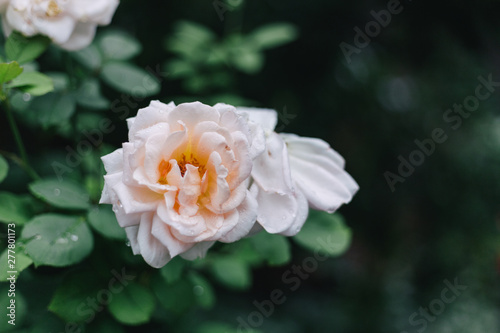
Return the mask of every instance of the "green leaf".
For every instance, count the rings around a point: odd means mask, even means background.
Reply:
[[[236,329],[232,326],[226,323],[220,322],[206,322],[202,324],[196,329],[195,333],[232,333],[236,331]],[[248,331],[247,328],[246,331]]]
[[[54,84],[51,78],[48,76],[39,72],[33,71],[28,72],[26,71],[22,73],[8,84],[7,83],[7,87],[12,88],[17,88],[22,91],[30,94],[36,96],[40,96],[54,90]]]
[[[46,75],[52,80],[54,88],[53,90],[56,91],[64,91],[68,89],[70,83],[70,79],[68,75],[66,73],[60,72],[47,72]]]
[[[0,183],[5,179],[8,173],[9,167],[8,163],[7,162],[1,155],[0,157]]]
[[[231,50],[231,62],[235,67],[244,72],[248,74],[252,74],[256,73],[261,70],[264,63],[264,58],[262,53],[250,47],[239,47]]]
[[[74,114],[76,106],[74,97],[71,95],[55,93],[50,93],[46,95],[38,98],[33,101],[31,105],[31,110],[36,114],[37,120],[44,128],[46,128],[63,124]]]
[[[161,275],[164,279],[167,284],[169,284],[177,282],[181,277],[185,266],[186,266],[186,262],[181,257],[177,256],[172,259],[169,263],[161,268],[160,269],[160,273]]]
[[[123,62],[107,62],[102,69],[101,76],[105,82],[117,90],[134,96],[147,97],[159,93],[160,89],[160,85],[157,79],[153,75],[142,69],[133,65]]]
[[[98,110],[101,110],[109,108],[110,104],[109,100],[102,96],[99,81],[94,78],[87,78],[80,86],[76,95],[76,100],[78,104],[85,107]]]
[[[0,281],[6,281],[12,275],[7,272],[9,271],[15,271],[15,278],[17,279],[20,273],[25,269],[30,266],[33,262],[32,260],[21,252],[20,251],[18,246],[15,247],[17,248],[11,249],[15,252],[8,252],[8,248],[5,249],[0,256]],[[10,267],[11,262],[7,260],[14,260],[14,267]],[[15,257],[8,257],[9,254]]]
[[[247,39],[249,39],[256,49],[264,49],[276,47],[290,42],[296,39],[298,35],[297,29],[293,25],[285,23],[273,23],[258,28],[248,35]]]
[[[203,308],[208,309],[212,307],[215,303],[215,293],[213,289],[211,284],[202,276],[192,271],[188,277],[191,282],[193,286],[193,293],[198,304]]]
[[[88,220],[90,225],[99,233],[105,237],[112,239],[126,240],[126,234],[123,228],[120,227],[118,223],[115,215],[112,210],[111,205],[99,205],[101,206],[96,206],[91,209],[88,214]]]
[[[91,70],[95,70],[99,69],[102,63],[102,57],[97,47],[92,43],[91,45],[84,49],[70,53],[74,58],[85,67]]]
[[[23,68],[19,66],[18,62],[12,61],[14,62],[6,63],[1,63],[0,66],[0,84],[6,83],[6,82],[10,81],[18,76],[23,72]]]
[[[78,217],[56,214],[43,214],[36,217],[26,224],[22,232],[22,238],[26,239],[26,244],[25,249],[27,254],[35,263],[35,265],[66,266],[77,263],[89,255],[93,247],[93,241],[92,234],[90,230],[83,219]]]
[[[33,195],[56,207],[67,209],[87,209],[89,206],[89,197],[84,188],[80,185],[67,180],[59,181],[55,179],[48,179],[44,180],[39,180],[34,182],[29,185],[29,188]]]
[[[185,279],[178,280],[177,282],[171,284],[167,284],[161,276],[157,275],[152,279],[152,287],[155,294],[163,308],[170,311],[174,314],[179,315],[185,312],[193,305],[195,301],[192,284]]]
[[[24,36],[19,33],[14,31],[10,35],[7,40],[5,45],[5,49],[7,57],[11,60],[19,62],[19,64],[23,64],[31,61],[35,59],[43,53],[47,48],[50,43],[50,39],[47,37],[39,35],[29,38]]]
[[[7,192],[0,192],[0,222],[10,223],[23,224],[27,222],[31,217],[30,212],[29,201],[24,197]]]
[[[330,214],[325,212],[310,210],[308,219],[298,234],[293,237],[296,242],[307,249],[332,256],[338,256],[345,252],[349,247],[351,239],[351,230],[346,226],[342,217],[338,214]]]
[[[256,250],[266,261],[270,265],[283,265],[289,262],[291,258],[290,251],[290,245],[287,239],[283,236],[270,234],[264,231],[250,238]]]
[[[137,55],[142,51],[142,47],[138,40],[123,32],[117,31],[108,31],[102,34],[101,34],[98,40],[98,44],[104,56],[109,59],[122,60],[127,60]]]
[[[103,319],[101,318],[97,320],[93,320],[87,327],[86,326],[87,332],[98,333],[125,333],[125,331],[123,327],[118,323],[110,318],[105,318]],[[75,333],[77,333],[76,330]]]
[[[236,257],[226,257],[214,258],[212,266],[212,272],[215,278],[221,283],[230,288],[235,289],[241,290],[250,287],[251,283],[251,273],[248,265],[235,256]]]
[[[96,272],[74,271],[66,276],[61,284],[55,292],[48,307],[49,311],[54,313],[67,322],[71,322],[80,323],[90,319],[95,315],[96,309],[91,307],[86,299],[95,299],[102,288],[96,278]],[[98,304],[99,308],[102,309],[102,305]]]
[[[109,305],[109,310],[110,312],[116,320],[124,324],[131,325],[140,325],[149,321],[155,308],[155,299],[153,293],[147,288],[137,283],[132,282],[125,287],[122,292],[114,295]]]

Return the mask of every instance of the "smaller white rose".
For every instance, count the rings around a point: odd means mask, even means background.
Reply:
[[[48,36],[54,43],[67,50],[76,50],[81,49],[89,45],[93,40],[97,26],[109,24],[119,3],[119,0],[9,0],[11,1],[0,0],[0,10],[3,14],[2,21],[4,32],[7,36],[14,30],[18,31],[27,37],[39,34]]]
[[[252,174],[253,184],[250,192],[256,197],[259,207],[257,221],[268,233],[277,233],[287,236],[293,236],[299,232],[307,218],[309,207],[333,213],[343,204],[350,202],[359,187],[352,177],[344,170],[345,160],[324,141],[320,139],[301,137],[294,134],[278,134],[274,132],[277,121],[277,114],[274,110],[264,109],[238,108],[238,111],[246,116],[251,126],[260,126],[266,134],[266,147],[264,152],[255,159]]]

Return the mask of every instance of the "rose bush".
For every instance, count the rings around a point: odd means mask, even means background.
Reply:
[[[214,241],[233,242],[248,234],[257,217],[257,203],[248,190],[253,159],[264,150],[264,135],[258,126],[251,130],[244,118],[238,115],[233,107],[221,104],[211,107],[198,102],[181,104],[177,106],[153,101],[148,107],[140,110],[135,118],[129,119],[129,142],[124,143],[123,147],[102,158],[107,172],[101,203],[112,204],[120,226],[125,228],[134,253],[141,254],[151,266],[160,267],[179,254],[186,258],[191,259],[202,256]]]
[[[46,35],[56,44],[67,50],[76,50],[81,49],[89,45],[93,39],[95,35],[97,25],[109,25],[119,2],[118,0],[96,0],[92,1],[84,0],[4,0],[0,2],[0,9],[3,14],[2,21],[4,33],[8,36],[14,30],[21,32],[24,36],[33,36],[39,34]]]

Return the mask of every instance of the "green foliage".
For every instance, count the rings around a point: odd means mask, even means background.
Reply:
[[[2,84],[8,82],[17,77],[23,72],[23,68],[19,66],[18,62],[13,61],[9,63],[1,63],[0,66],[0,84]]]
[[[49,93],[34,100],[32,104],[31,111],[35,113],[37,120],[42,127],[46,128],[60,124],[65,121],[68,121],[75,111],[75,100],[73,96],[56,93]]]
[[[21,34],[16,32],[12,32],[8,38],[5,44],[5,51],[8,58],[13,61],[17,61],[20,65],[34,60],[42,54],[46,50],[50,43],[49,38],[40,35],[29,38],[25,37]]]
[[[30,266],[33,262],[31,259],[21,252],[17,250],[13,250],[13,252],[9,252],[7,247],[0,255],[0,281],[6,281],[12,275],[7,271],[15,271],[14,275],[17,279],[20,273],[25,269]],[[11,269],[8,265],[10,262],[7,260],[13,260],[14,265],[15,269]],[[11,257],[8,257],[10,253]]]
[[[9,170],[9,166],[6,160],[0,155],[0,183],[6,178]]]
[[[293,238],[297,243],[307,249],[332,256],[336,256],[340,255],[346,251],[351,241],[351,231],[345,224],[343,218],[338,214],[329,214],[325,212],[310,210],[308,219],[299,233],[295,236]]]
[[[111,239],[115,239],[122,240],[126,239],[126,235],[124,229],[120,227],[118,223],[115,215],[112,210],[110,205],[101,205],[99,206],[94,206],[89,210],[87,218],[89,223],[94,229],[97,232],[103,236]]]
[[[218,258],[214,260],[211,267],[213,275],[219,282],[228,287],[234,289],[239,290],[248,288],[251,284],[252,280],[250,268],[247,264],[238,257],[234,256],[235,257],[224,257]]]
[[[109,304],[109,310],[115,319],[122,323],[129,325],[137,325],[145,323],[149,321],[155,308],[155,299],[153,293],[147,288],[137,283],[132,282],[121,292],[114,295]]]
[[[25,240],[25,250],[27,255],[34,261],[35,265],[47,265],[60,267],[74,264],[79,262],[89,255],[93,247],[93,236],[85,221],[81,218],[74,216],[55,214],[43,214],[36,217],[26,224],[22,232],[22,236]]]
[[[49,76],[43,74],[35,71],[25,71],[18,76],[9,83],[7,85],[8,88],[17,88],[22,91],[30,94],[36,96],[40,96],[46,94],[54,89],[54,84],[52,80]]]
[[[263,231],[258,234],[252,237],[251,240],[257,252],[262,258],[266,260],[267,264],[272,265],[283,265],[289,262],[291,258],[290,249],[290,245],[288,241],[285,237],[279,235],[275,235],[269,234]]]
[[[190,307],[194,305],[196,301],[191,281],[185,279],[181,279],[173,283],[166,284],[162,277],[158,275],[155,275],[152,281],[152,289],[161,306],[167,311],[176,315],[179,315],[187,311]]]
[[[119,91],[136,96],[145,97],[157,94],[160,90],[160,85],[155,77],[146,71],[140,68],[125,62],[117,62],[109,62],[104,64],[102,69],[101,76],[104,81]]]
[[[83,187],[76,183],[68,180],[60,181],[56,179],[46,179],[33,182],[28,186],[33,195],[42,200],[56,207],[66,209],[73,209],[80,210],[89,208],[89,198],[88,194]]]
[[[32,202],[31,198],[24,195],[18,195],[7,192],[0,192],[0,221],[7,223],[14,223],[22,225],[28,221],[31,217],[31,209],[30,205]]]
[[[142,49],[141,45],[138,41],[127,34],[120,31],[107,31],[100,35],[97,42],[104,57],[108,59],[121,60],[128,60],[134,57],[140,53]]]

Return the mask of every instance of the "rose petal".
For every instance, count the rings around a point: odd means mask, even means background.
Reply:
[[[152,231],[152,222],[154,214],[152,213],[145,213],[142,214],[138,232],[137,236],[137,240],[140,252],[146,262],[151,266],[157,268],[163,267],[167,262],[171,260],[171,257],[167,248],[157,239],[153,236]]]

